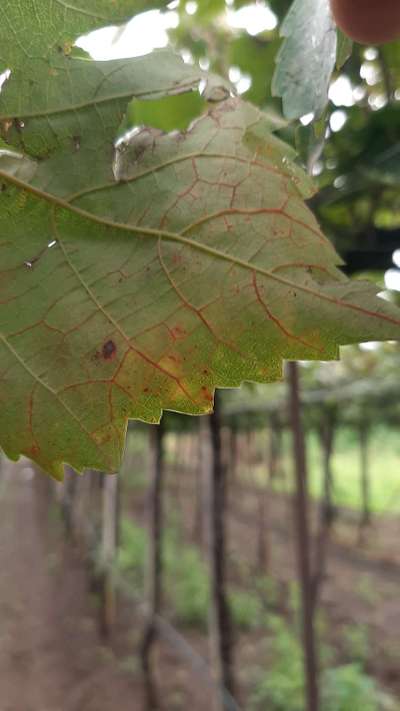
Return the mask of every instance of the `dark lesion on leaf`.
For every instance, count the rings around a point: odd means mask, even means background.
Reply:
[[[114,358],[116,354],[117,350],[117,348],[113,340],[109,339],[106,343],[105,342],[102,348],[102,356],[104,360],[110,360]]]

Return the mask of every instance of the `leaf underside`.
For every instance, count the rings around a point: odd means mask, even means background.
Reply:
[[[185,132],[164,134],[157,129],[141,128],[113,149],[113,140],[121,121],[121,98],[114,95],[113,74],[103,62],[102,79],[93,80],[85,107],[71,109],[71,86],[57,97],[50,114],[43,112],[43,95],[34,99],[41,108],[33,115],[22,99],[13,119],[11,107],[15,92],[12,62],[5,59],[12,73],[0,96],[0,120],[8,150],[0,152],[0,447],[12,458],[25,454],[54,476],[61,478],[65,461],[79,471],[88,466],[111,472],[119,468],[128,417],[157,423],[164,408],[197,415],[211,410],[215,387],[235,387],[245,380],[268,382],[281,377],[282,359],[337,359],[339,344],[400,338],[399,311],[376,296],[376,288],[363,282],[350,282],[337,268],[340,261],[329,241],[325,239],[304,200],[314,192],[308,177],[295,165],[293,151],[271,133],[263,112],[235,98],[216,105]],[[124,62],[129,66],[125,103],[136,96],[159,96],[197,87],[198,76],[167,51]],[[92,68],[89,60],[83,62],[73,81],[86,83],[84,65]],[[15,5],[30,7],[28,0]]]
[[[295,119],[312,112],[317,118],[321,116],[327,104],[329,84],[337,57],[337,34],[330,8],[329,0],[294,0],[281,28],[281,35],[285,38],[276,59],[277,64],[272,85],[273,94],[282,98],[284,115],[289,119]],[[347,50],[340,42],[340,54],[345,56]]]

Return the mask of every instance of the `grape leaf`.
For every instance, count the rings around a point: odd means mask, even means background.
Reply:
[[[106,22],[126,21],[135,10],[143,9],[144,4],[138,0],[124,0],[110,5],[109,0],[82,0],[66,3],[62,0],[20,0],[12,3],[4,2],[0,8],[0,71],[7,67],[11,73],[2,90],[0,104],[0,136],[9,145],[37,159],[49,158],[55,153],[56,173],[62,169],[71,174],[73,180],[78,179],[74,171],[74,153],[79,151],[95,172],[100,171],[112,161],[113,145],[119,127],[123,127],[128,103],[132,99],[153,101],[198,89],[204,74],[199,69],[185,65],[181,58],[169,50],[161,50],[144,57],[106,61],[95,61],[72,44],[79,33],[93,29]],[[108,152],[109,160],[107,165],[98,151],[99,145]],[[210,77],[210,82],[217,83],[216,77]]]
[[[100,62],[90,62],[88,66],[82,68],[82,58],[86,55],[72,46],[79,35],[108,24],[124,23],[138,11],[165,3],[137,0],[119,0],[115,3],[108,0],[15,0],[2,0],[0,7],[0,73],[9,68],[15,79],[12,86],[7,85],[7,97],[2,97],[4,112],[8,111],[13,116],[24,114],[36,114],[58,108],[63,111],[71,93],[76,99],[85,98],[85,89],[90,91],[96,69],[101,65],[115,70],[116,64]],[[76,77],[79,70],[86,75],[77,82]]]
[[[276,58],[277,65],[272,83],[273,95],[282,97],[284,115],[289,119],[296,119],[311,112],[318,118],[323,112],[328,100],[328,88],[336,60],[337,44],[337,35],[328,0],[295,0],[281,26],[280,34],[285,38]]]
[[[95,0],[2,0],[0,10],[0,73],[8,67],[21,74],[19,79],[25,89],[30,87],[30,80],[40,87],[47,80],[51,81],[53,62],[57,63],[60,53],[68,57],[78,36],[106,25],[124,23],[137,13],[156,7],[166,7],[168,0]]]
[[[134,11],[144,5],[139,0],[124,0],[111,6],[109,0],[76,0],[72,3],[61,0],[21,0],[11,3],[2,3],[0,9],[0,68],[9,67],[11,74],[0,93],[0,136],[8,145],[38,160],[47,159],[48,174],[53,171],[52,180],[56,188],[58,180],[70,182],[71,187],[79,188],[81,177],[81,165],[86,162],[99,179],[106,179],[109,174],[118,129],[123,125],[128,104],[132,99],[153,100],[197,89],[203,76],[201,71],[185,64],[179,56],[169,50],[160,50],[144,57],[106,61],[93,61],[81,50],[74,49],[73,43],[79,33],[93,29],[107,22],[126,21]]]
[[[0,70],[12,70],[0,93],[0,446],[13,459],[23,453],[59,479],[66,461],[79,471],[88,466],[110,471],[118,469],[128,417],[157,422],[163,408],[196,414],[211,410],[214,387],[235,386],[246,380],[270,381],[280,377],[282,358],[337,358],[339,344],[399,337],[399,319],[394,307],[376,298],[374,287],[360,283],[350,284],[336,267],[340,261],[303,201],[314,190],[308,178],[295,164],[293,151],[274,136],[265,115],[241,100],[231,100],[215,107],[186,131],[164,134],[155,128],[137,127],[114,147],[114,140],[130,99],[157,99],[196,88],[202,75],[166,50],[132,60],[96,62],[71,47],[77,35],[110,21],[125,21],[143,2],[97,0],[19,0],[2,3],[0,10]],[[226,98],[228,87],[213,76],[205,96],[210,101]]]
[[[92,171],[81,151],[76,151],[72,177],[65,163],[57,175],[55,157],[37,162],[33,177],[32,158],[15,157],[0,154],[0,364],[0,445],[9,456],[28,455],[54,476],[62,477],[63,461],[80,470],[88,466],[110,471],[118,469],[128,417],[157,422],[163,408],[193,414],[210,411],[215,387],[236,387],[244,380],[268,382],[281,377],[282,358],[337,359],[339,344],[400,337],[399,312],[390,304],[376,297],[376,288],[364,282],[351,282],[336,268],[340,261],[329,241],[325,239],[304,200],[314,191],[310,180],[293,161],[293,151],[272,134],[262,112],[237,98],[215,106],[186,132],[167,134],[148,128],[136,131],[118,147],[106,181]],[[21,166],[27,160],[26,175]]]

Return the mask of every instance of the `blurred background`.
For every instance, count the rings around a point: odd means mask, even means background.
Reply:
[[[129,424],[123,466],[117,477],[91,471],[79,476],[67,469],[64,484],[52,482],[24,459],[16,464],[0,459],[0,711],[93,711],[158,709],[303,711],[312,708],[307,700],[304,666],[319,684],[321,711],[398,711],[400,707],[400,549],[400,422],[399,343],[370,343],[342,349],[341,363],[299,363],[300,414],[305,437],[296,425],[288,382],[261,387],[253,384],[218,393],[214,415],[197,419],[167,412],[160,428],[135,422]],[[330,88],[324,144],[316,147],[308,115],[301,118],[301,131],[288,124],[279,134],[298,148],[303,159],[315,150],[312,171],[320,189],[311,203],[323,228],[346,262],[345,270],[356,279],[369,277],[381,286],[383,298],[397,301],[400,282],[400,42],[378,47],[355,46],[351,57],[335,75]],[[280,44],[279,27],[291,1],[204,0],[138,2],[138,14],[124,28],[107,28],[80,39],[78,44],[99,59],[139,55],[171,42],[187,61],[229,78],[238,93],[278,119],[281,102],[271,96],[271,81]],[[171,128],[185,128],[199,111],[200,97],[168,97],[158,109],[171,115]],[[299,472],[299,457],[294,457],[293,433],[306,445],[305,467]],[[314,644],[304,643],[304,628],[313,634]]]

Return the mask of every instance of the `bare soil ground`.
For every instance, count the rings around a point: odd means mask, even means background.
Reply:
[[[9,467],[2,473],[2,492],[0,503],[0,711],[110,711],[141,708],[140,690],[129,673],[121,669],[111,650],[102,647],[97,633],[94,610],[90,603],[83,565],[63,544],[62,539],[52,540],[48,527],[42,492],[35,491],[38,483],[32,479],[29,467]]]
[[[60,523],[51,519],[52,503],[48,496],[48,482],[42,475],[34,476],[28,464],[17,465],[3,464],[0,479],[0,711],[129,711],[141,711],[145,708],[143,684],[136,653],[143,619],[127,601],[121,601],[119,624],[112,639],[105,645],[99,633],[97,600],[90,594],[85,566],[81,553],[66,543]],[[191,707],[199,711],[209,707],[211,699],[210,684],[197,672],[193,677],[192,666],[197,660],[189,660],[185,649],[178,651],[162,641],[155,653],[156,678],[160,689],[160,711],[171,711]],[[205,649],[204,641],[188,634],[188,642]]]
[[[96,600],[89,593],[85,566],[81,554],[65,541],[60,524],[50,518],[45,478],[33,477],[29,465],[3,465],[0,485],[0,711],[139,711],[144,708],[143,686],[136,654],[142,619],[131,603],[122,599],[118,626],[110,643],[105,645],[98,632]],[[322,591],[322,608],[327,622],[329,639],[340,652],[344,628],[354,623],[368,625],[371,650],[368,669],[389,689],[400,696],[399,661],[399,590],[400,582],[399,521],[382,518],[375,523],[364,546],[358,547],[355,523],[342,516],[329,547],[328,575]],[[156,654],[157,677],[162,711],[186,709],[201,711],[212,707],[212,685],[196,668],[197,660],[185,651],[164,642],[159,645]],[[239,585],[248,574],[249,583],[257,568],[256,548],[258,492],[250,487],[240,490],[232,487],[229,513],[230,571],[232,582]],[[268,572],[282,583],[282,609],[289,582],[296,578],[288,498],[275,495],[270,504],[268,514],[270,557]],[[242,700],[249,682],[248,670],[261,662],[265,642],[258,632],[246,632],[237,636],[236,663]],[[187,537],[192,536],[195,513],[193,477],[185,477],[176,492],[171,478],[170,499],[175,499],[184,515]],[[205,637],[199,631],[187,630],[183,634],[196,651],[206,657],[207,647]],[[126,496],[125,503],[138,522],[144,518],[144,496]]]

